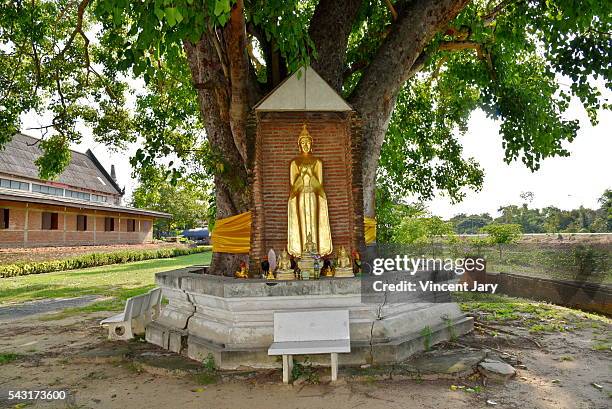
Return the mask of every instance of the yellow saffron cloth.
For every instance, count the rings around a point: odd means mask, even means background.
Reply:
[[[364,234],[365,242],[366,244],[370,244],[376,241],[376,221],[374,218],[364,217]]]
[[[211,239],[213,252],[230,253],[240,254],[249,253],[250,249],[251,212],[246,212],[241,214],[222,219],[218,219],[215,223],[214,229],[211,235]],[[364,217],[365,244],[370,244],[376,240],[376,220],[372,218]]]
[[[213,252],[230,253],[249,253],[250,247],[251,212],[246,212],[233,216],[216,220],[214,228],[211,236],[211,240],[213,248]]]

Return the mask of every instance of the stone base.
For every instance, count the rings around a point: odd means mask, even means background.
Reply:
[[[349,309],[352,353],[338,355],[341,365],[380,364],[399,362],[431,345],[472,331],[472,319],[462,314],[455,302],[433,303],[415,299],[396,303],[364,303],[361,296],[362,279],[354,278],[289,281],[243,280],[195,273],[191,268],[156,274],[156,281],[169,301],[158,319],[147,326],[146,337],[147,341],[199,361],[211,354],[220,369],[234,369],[240,366],[248,366],[258,368],[281,367],[281,361],[267,355],[267,350],[273,340],[273,315],[275,311],[287,311],[305,309]],[[309,358],[316,364],[329,365],[329,355],[313,355]]]
[[[257,368],[282,368],[282,362],[278,356],[271,356],[267,354],[268,347],[252,348],[231,348],[212,343],[208,340],[195,336],[189,336],[188,341],[186,355],[190,358],[201,362],[211,354],[218,368],[230,370],[243,366]],[[372,345],[364,342],[351,342],[351,353],[338,354],[339,365],[354,366],[366,364],[390,364],[402,361],[417,353],[425,350],[426,337],[418,331],[392,341],[386,342],[378,342]],[[469,316],[453,322],[453,334],[449,334],[447,324],[434,328],[426,341],[432,345],[449,340],[457,334],[463,335],[473,330],[473,319]],[[316,354],[308,356],[310,362],[316,366],[330,366],[330,354]],[[301,359],[294,355],[294,359]]]

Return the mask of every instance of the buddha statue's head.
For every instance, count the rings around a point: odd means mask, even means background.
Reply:
[[[304,154],[308,154],[311,152],[312,138],[309,133],[307,129],[306,124],[303,124],[303,127],[298,139],[298,145],[300,149],[300,151]]]

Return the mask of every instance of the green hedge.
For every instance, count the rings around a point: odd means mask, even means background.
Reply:
[[[210,246],[201,246],[203,247],[183,248],[164,248],[153,250],[135,250],[121,251],[106,253],[94,253],[67,259],[36,262],[24,262],[0,266],[0,278],[20,276],[32,274],[37,274],[85,268],[99,266],[132,262],[153,259],[168,258],[210,251]]]

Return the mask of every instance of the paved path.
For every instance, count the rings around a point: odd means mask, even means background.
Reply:
[[[66,308],[84,306],[92,303],[102,298],[96,295],[88,295],[74,298],[48,299],[33,301],[1,307],[0,308],[0,322],[8,322],[32,315],[50,312],[60,311]]]

